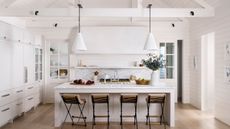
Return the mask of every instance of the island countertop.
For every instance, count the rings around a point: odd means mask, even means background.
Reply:
[[[156,86],[146,85],[129,84],[125,84],[107,83],[98,83],[91,85],[74,85],[69,83],[65,83],[55,87],[55,90],[57,90],[61,93],[62,92],[72,92],[77,93],[75,92],[84,93],[150,93],[154,91],[155,92],[161,92],[166,93],[170,92],[175,89],[174,87],[167,85],[163,83]]]
[[[68,82],[69,83],[64,83],[59,85],[54,88],[55,92],[55,127],[60,127],[61,124],[66,112],[66,110],[64,107],[63,102],[60,96],[60,93],[74,93],[81,94],[81,97],[85,98],[87,101],[85,116],[86,115],[88,119],[89,117],[88,121],[91,121],[92,114],[92,110],[91,99],[90,94],[101,93],[105,93],[110,94],[111,101],[110,105],[111,111],[111,121],[115,122],[119,122],[120,118],[118,113],[116,112],[120,112],[119,103],[120,105],[119,99],[120,101],[119,97],[121,93],[137,93],[139,97],[138,98],[138,121],[141,122],[145,122],[146,108],[146,103],[145,99],[148,94],[153,93],[165,93],[166,95],[166,115],[165,113],[167,123],[170,127],[174,127],[175,125],[175,103],[174,96],[175,88],[172,86],[164,84],[160,84],[156,86],[146,85],[127,84],[107,83],[98,83],[91,85],[73,85]],[[157,109],[152,108],[154,109],[153,110],[157,111]]]

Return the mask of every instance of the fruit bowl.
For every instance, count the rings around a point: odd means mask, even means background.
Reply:
[[[150,81],[151,80],[140,79],[142,80],[139,79],[137,80],[135,80],[137,85],[149,85]]]

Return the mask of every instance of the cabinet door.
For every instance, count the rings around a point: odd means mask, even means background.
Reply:
[[[34,95],[33,95],[26,97],[24,100],[24,111],[26,112],[30,110],[34,107],[35,103],[34,99],[35,99]]]
[[[23,45],[19,43],[15,43],[14,45],[13,43],[12,58],[12,82],[13,87],[18,87],[23,86],[24,73],[23,68],[24,70],[23,59]]]
[[[35,61],[34,50],[33,46],[24,44],[23,52],[24,62],[23,60],[24,64],[24,83],[26,84],[30,84],[34,82],[35,78]]]
[[[6,105],[2,107],[0,107],[0,117],[1,115],[0,123],[0,127],[4,125],[9,122],[12,118],[12,105],[10,104],[8,105]]]
[[[17,28],[14,27],[13,29],[13,26],[11,31],[12,31],[10,38],[10,40],[14,41],[15,42],[22,42],[23,38],[23,34],[21,29]]]
[[[0,79],[1,77],[0,86],[0,91],[3,90],[5,90],[10,89],[12,84],[11,83],[11,74],[12,70],[11,72],[12,60],[12,44],[8,42],[2,42],[1,40],[0,45],[0,60],[1,58],[0,65],[0,72],[1,70]]]
[[[11,37],[11,33],[12,29],[11,31],[12,27],[11,26],[5,23],[1,22],[0,23],[0,38],[1,40],[5,39],[3,40],[8,39],[8,41]]]
[[[23,99],[20,99],[16,100],[13,104],[12,102],[13,107],[12,112],[12,117],[14,118],[21,115],[24,111],[24,104]]]

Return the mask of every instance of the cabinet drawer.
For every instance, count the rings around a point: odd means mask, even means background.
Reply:
[[[13,112],[12,110],[13,114],[13,118],[17,116],[20,116],[24,111],[24,104],[23,99],[18,99],[20,100],[16,100],[13,104]]]
[[[23,99],[24,95],[25,92],[23,87],[21,88],[17,88],[13,90],[14,94],[14,100],[21,99]]]
[[[26,97],[24,100],[24,111],[26,112],[30,110],[31,110],[32,107],[34,107],[34,103],[35,99],[34,95],[33,95]]]
[[[38,106],[40,103],[40,94],[39,93],[35,94],[34,105],[34,106]]]
[[[1,117],[0,122],[0,127],[4,125],[9,122],[12,118],[12,106],[13,105],[10,104],[0,107],[0,115]]]
[[[26,86],[25,91],[25,95],[28,96],[34,94],[36,87],[33,85],[29,85],[31,86]]]
[[[13,95],[11,90],[7,90],[9,91],[4,91],[0,92],[0,106],[2,106],[9,103],[13,101]]]

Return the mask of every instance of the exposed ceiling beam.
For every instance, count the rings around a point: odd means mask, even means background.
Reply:
[[[7,8],[12,4],[18,0],[3,0],[5,1],[1,2],[0,7],[1,8]]]
[[[132,18],[132,20],[131,22],[129,18],[122,19],[104,20],[103,19],[101,20],[95,19],[95,20],[91,18],[89,19],[87,18],[85,19],[86,18],[82,19],[82,26],[102,26],[106,25],[107,26],[112,25],[110,26],[116,25],[137,26],[141,25],[144,26],[148,26],[148,19],[138,18]],[[54,28],[54,24],[56,23],[58,24],[58,28],[70,28],[78,26],[78,24],[77,20],[64,20],[55,19],[51,20],[27,20],[26,25],[28,27],[32,27],[32,28],[36,27],[43,28]],[[174,23],[179,23],[183,22],[183,20],[175,18],[159,19],[153,18],[152,21],[153,26],[155,24],[165,23],[169,24]]]
[[[39,9],[30,10],[22,9],[0,9],[0,16],[11,17],[74,17],[78,16],[78,9],[74,8],[43,8]],[[131,8],[83,8],[81,11],[81,16],[86,17],[148,17],[148,13],[149,13],[147,8],[143,9]],[[205,9],[199,8],[153,8],[152,11],[152,17],[209,17],[214,16],[214,10]],[[35,10],[36,12],[38,10],[39,12],[37,16],[34,15]],[[193,11],[195,15],[191,16],[190,12]]]

